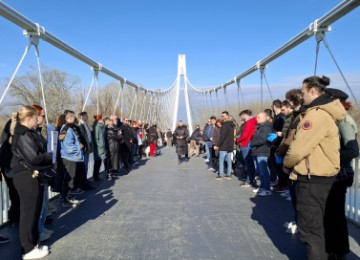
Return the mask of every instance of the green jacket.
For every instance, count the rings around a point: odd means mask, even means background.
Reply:
[[[94,159],[97,160],[102,159],[102,160],[106,159],[107,155],[106,153],[105,134],[105,128],[104,124],[99,123],[95,121],[93,125],[93,134],[94,146],[93,144],[94,152]]]

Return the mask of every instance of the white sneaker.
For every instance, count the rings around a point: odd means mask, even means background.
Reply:
[[[298,233],[297,226],[296,224],[293,224],[291,227],[286,230],[286,233],[294,234]]]
[[[209,162],[209,160],[207,159],[203,160],[206,162]]]
[[[42,242],[50,238],[51,236],[51,234],[43,232],[44,233],[40,233],[40,241]]]
[[[39,248],[36,246],[33,250],[26,254],[25,254],[22,256],[24,260],[29,259],[37,259],[42,258],[48,255],[49,253],[48,249],[44,248],[46,247]]]
[[[292,225],[293,227],[294,223],[296,226],[295,222],[285,222],[284,226],[286,229],[290,229]]]
[[[258,197],[259,196],[263,197],[272,195],[271,191],[266,190],[262,190],[262,191],[258,193]]]
[[[252,190],[254,194],[255,193],[259,193],[263,191],[263,189],[261,188],[257,188]]]

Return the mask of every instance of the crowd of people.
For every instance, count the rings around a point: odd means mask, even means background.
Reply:
[[[125,118],[121,121],[115,114],[105,118],[100,115],[94,115],[93,126],[89,127],[89,115],[84,111],[77,115],[74,111],[66,110],[58,118],[54,128],[57,132],[57,149],[51,150],[47,142],[54,142],[50,137],[50,128],[48,128],[48,138],[45,138],[43,129],[45,114],[44,109],[37,105],[21,107],[6,124],[1,135],[0,162],[1,171],[9,189],[9,195],[11,206],[8,212],[9,220],[13,225],[18,225],[21,247],[22,259],[34,259],[41,258],[49,254],[49,247],[39,244],[51,237],[53,231],[46,228],[46,224],[52,221],[49,215],[57,209],[49,203],[49,185],[52,191],[60,193],[59,197],[62,201],[62,207],[75,207],[79,202],[77,196],[88,190],[93,190],[96,182],[100,182],[105,179],[114,180],[119,175],[129,174],[136,167],[146,154],[147,158],[154,157],[159,148],[158,142],[164,135],[157,128],[156,124],[151,125]],[[0,244],[9,242],[8,238],[0,236]],[[47,174],[48,182],[44,181],[44,176],[50,170],[55,173],[51,176]],[[103,164],[105,175],[100,175],[100,169]],[[88,174],[91,162],[92,164],[93,172]],[[88,160],[93,153],[94,161]]]
[[[0,161],[1,170],[8,185],[11,202],[9,213],[10,222],[19,223],[21,248],[24,259],[41,258],[49,253],[47,246],[39,246],[39,241],[45,241],[54,232],[45,228],[48,213],[51,208],[48,199],[48,186],[34,176],[34,170],[53,168],[57,173],[55,180],[50,184],[53,190],[59,192],[63,207],[75,207],[79,202],[75,196],[93,188],[94,182],[101,181],[100,168],[104,164],[107,179],[113,179],[122,171],[128,174],[138,163],[144,155],[152,157],[156,154],[159,145],[175,146],[179,164],[193,157],[199,157],[202,150],[206,153],[205,162],[209,171],[216,173],[215,180],[231,179],[234,174],[240,179],[241,188],[251,188],[256,196],[267,197],[277,193],[292,203],[294,211],[294,220],[285,224],[288,233],[298,233],[305,244],[308,259],[344,259],[349,251],[349,243],[345,210],[345,196],[347,188],[353,185],[354,171],[350,162],[359,155],[356,123],[347,111],[352,108],[351,103],[347,101],[348,95],[339,89],[329,88],[330,78],[313,76],[303,80],[301,89],[292,89],[287,92],[284,100],[274,100],[270,109],[259,112],[255,117],[250,109],[240,111],[238,121],[226,111],[222,112],[220,118],[211,116],[202,130],[198,124],[192,134],[181,120],[174,131],[168,130],[163,133],[158,130],[156,125],[150,125],[124,118],[122,122],[116,115],[104,118],[100,115],[95,115],[93,125],[89,127],[89,117],[85,111],[76,115],[73,111],[67,110],[59,116],[55,128],[58,132],[59,143],[55,158],[47,148],[47,141],[42,134],[42,128],[45,115],[43,109],[36,105],[22,107],[5,126],[1,138]],[[92,182],[88,180],[89,157],[92,152],[94,156]],[[6,238],[0,236],[0,243],[7,242]]]
[[[330,78],[313,76],[304,80],[301,89],[292,89],[287,92],[284,100],[273,100],[271,109],[267,109],[253,117],[251,109],[242,110],[239,115],[239,123],[226,111],[222,111],[220,120],[211,115],[202,132],[198,125],[190,139],[190,156],[195,149],[197,156],[200,145],[204,142],[206,153],[205,161],[208,166],[208,170],[216,173],[216,180],[229,179],[235,174],[241,181],[241,188],[251,188],[258,197],[266,197],[276,193],[292,202],[294,213],[294,221],[284,223],[288,233],[294,234],[299,232],[300,236],[306,247],[308,259],[344,259],[349,251],[348,229],[345,214],[345,196],[347,188],[352,186],[354,174],[351,161],[359,155],[359,146],[357,140],[357,125],[347,111],[352,108],[351,103],[347,101],[348,95],[339,89],[329,88]],[[186,139],[188,134],[181,122],[175,132],[177,141]],[[178,149],[179,161],[182,154],[188,157],[187,147],[181,145]]]

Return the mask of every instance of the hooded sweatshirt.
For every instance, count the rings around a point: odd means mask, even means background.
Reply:
[[[298,125],[294,139],[289,148],[284,159],[284,166],[293,169],[289,179],[296,180],[298,175],[310,175],[326,177],[334,176],[339,172],[340,166],[340,156],[339,151],[340,147],[339,134],[337,123],[345,118],[345,110],[339,100],[332,101],[330,97],[324,94],[313,101],[305,112],[300,115],[300,121]]]

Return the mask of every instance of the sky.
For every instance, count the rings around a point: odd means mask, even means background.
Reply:
[[[187,75],[191,83],[198,88],[206,88],[219,86],[250,68],[258,61],[264,58],[309,26],[314,20],[321,17],[341,2],[332,0],[325,1],[307,0],[300,1],[274,0],[243,1],[235,0],[184,0],[180,1],[160,0],[105,0],[101,1],[85,0],[70,0],[54,1],[36,0],[28,1],[4,0],[5,3],[76,49],[121,76],[148,89],[164,89],[171,86],[177,75],[177,56],[185,53],[187,62]],[[334,55],[351,86],[355,88],[355,93],[360,96],[360,52],[359,48],[360,36],[360,7],[333,23],[331,31],[326,34],[326,38]],[[266,75],[275,95],[283,95],[283,87],[299,87],[302,79],[314,73],[316,39],[311,38],[268,65]],[[22,34],[22,29],[0,16],[0,93],[4,88],[6,81],[14,70],[27,44],[27,40]],[[79,77],[83,86],[90,85],[92,74],[89,66],[62,52],[46,42],[40,42],[41,61],[44,65],[66,71]],[[328,76],[340,85],[344,85],[339,73],[327,50],[321,45],[319,57],[318,72]],[[260,84],[260,77],[258,73],[254,73],[242,81],[249,86],[243,90],[258,93],[254,88]],[[27,57],[19,74],[25,73],[31,65],[37,65],[33,49]],[[105,75],[100,75],[100,85],[114,80]]]

